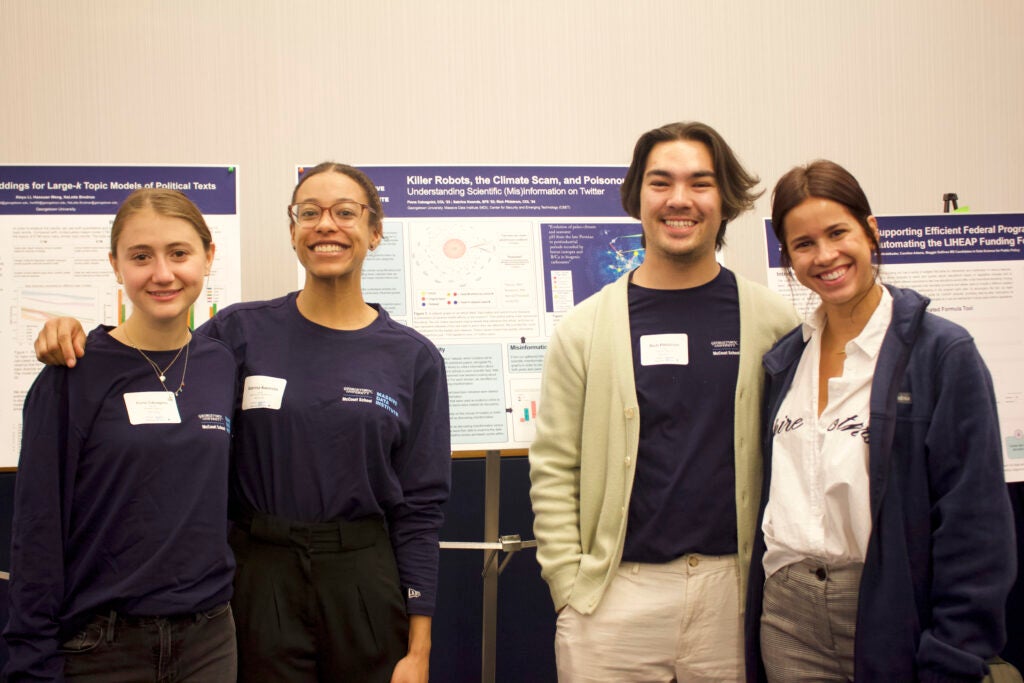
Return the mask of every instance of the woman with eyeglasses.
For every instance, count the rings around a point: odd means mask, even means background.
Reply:
[[[787,172],[774,187],[771,224],[781,246],[782,263],[822,301],[812,316],[765,355],[764,493],[749,582],[746,630],[748,681],[853,681],[905,683],[916,681],[981,681],[988,661],[1005,643],[1005,602],[1015,576],[1014,526],[1003,471],[1001,438],[991,377],[968,331],[927,311],[929,299],[913,291],[879,283],[880,241],[878,225],[857,179],[837,163],[820,160]]]
[[[174,190],[142,189],[130,194],[116,213],[111,232],[110,265],[133,307],[127,319],[116,327],[100,325],[88,335],[89,354],[76,369],[45,367],[27,394],[14,506],[9,622],[4,633],[10,653],[4,680],[93,682],[156,680],[229,683],[236,677],[235,631],[229,606],[235,564],[227,540],[227,503],[231,418],[235,402],[236,366],[231,352],[222,342],[188,331],[189,309],[202,291],[215,254],[211,234],[198,208],[184,195]]]
[[[382,241],[382,205],[371,179],[351,166],[325,162],[304,172],[288,208],[292,246],[307,274],[302,290],[274,300],[239,304],[224,309],[197,331],[223,341],[234,350],[240,373],[230,488],[231,543],[238,564],[233,605],[237,625],[240,680],[266,682],[427,681],[438,563],[438,533],[450,481],[450,438],[447,388],[443,360],[429,340],[392,320],[381,306],[365,304],[360,283],[363,261]],[[36,343],[41,358],[74,356],[69,338],[50,325]]]

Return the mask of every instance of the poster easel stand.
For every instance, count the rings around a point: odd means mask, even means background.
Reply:
[[[482,574],[483,581],[482,622],[482,648],[481,683],[494,683],[496,674],[497,616],[498,578],[515,553],[523,549],[537,546],[536,540],[522,541],[518,534],[499,535],[499,517],[501,452],[497,450],[487,450],[485,456],[484,538],[498,540],[479,542],[440,542],[440,549],[457,550],[485,550]],[[505,556],[498,562],[498,555],[505,552]]]

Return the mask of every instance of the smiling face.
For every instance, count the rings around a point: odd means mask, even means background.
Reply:
[[[298,226],[293,222],[290,227],[292,244],[308,278],[331,279],[353,279],[358,285],[362,266],[368,250],[380,243],[381,231],[371,226],[371,213],[366,209],[353,225],[342,228],[338,227],[332,218],[330,211],[323,211],[318,224],[308,227]],[[293,203],[311,202],[322,207],[330,207],[343,200],[349,200],[364,204],[369,204],[365,190],[353,179],[341,173],[329,171],[314,175],[303,182],[295,192]]]
[[[674,140],[656,144],[648,155],[640,191],[640,215],[646,242],[645,261],[669,262],[682,267],[715,267],[716,236],[722,226],[722,203],[713,162],[708,148],[701,142],[689,140]]]
[[[111,265],[126,294],[133,304],[132,318],[150,326],[187,322],[189,309],[201,292],[214,257],[214,244],[206,250],[196,228],[185,219],[159,214],[149,205],[127,216],[116,238],[115,249],[109,256]]]
[[[876,278],[872,255],[877,239],[877,221],[870,215],[867,220],[872,237],[843,204],[827,199],[810,196],[787,213],[783,220],[785,243],[793,271],[799,282],[819,295],[827,309],[839,310],[859,302],[874,285]]]

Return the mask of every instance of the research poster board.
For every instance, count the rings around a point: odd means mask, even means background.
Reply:
[[[366,260],[363,273],[364,298],[382,305],[393,318],[430,338],[444,355],[449,386],[453,451],[528,448],[535,433],[542,362],[553,327],[567,310],[641,262],[640,224],[623,213],[618,192],[627,168],[618,166],[383,166],[360,165],[377,187],[385,211],[383,242]],[[299,267],[299,287],[305,277]]]
[[[220,308],[241,299],[240,235],[238,168],[230,165],[175,166],[135,165],[56,165],[52,166],[0,165],[0,297],[7,312],[6,324],[0,326],[0,375],[6,379],[0,397],[0,430],[7,442],[0,449],[0,468],[17,466],[21,436],[21,412],[24,396],[42,367],[35,357],[32,343],[46,319],[61,316],[76,316],[87,331],[99,324],[116,325],[130,313],[130,304],[117,284],[108,259],[111,225],[119,204],[137,187],[161,187],[180,190],[192,199],[204,214],[217,248],[206,290],[194,307],[193,322],[197,327]]]
[[[877,216],[881,241],[882,262],[881,277],[883,282],[916,290],[932,299],[928,310],[958,323],[970,331],[993,377],[1001,427],[1006,478],[1010,482],[1024,481],[1024,310],[1024,214],[986,214],[955,213],[923,216]],[[801,315],[812,313],[818,303],[817,296],[787,275],[780,262],[779,244],[773,233],[770,220],[765,219],[769,287],[792,300]]]

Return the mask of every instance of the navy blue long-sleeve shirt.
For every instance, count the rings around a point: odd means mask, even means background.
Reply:
[[[222,310],[198,331],[224,341],[234,351],[241,372],[231,487],[231,505],[235,516],[260,512],[307,523],[382,515],[387,521],[409,614],[433,615],[438,565],[438,535],[450,486],[450,432],[448,394],[443,359],[434,345],[419,333],[392,320],[381,307],[376,320],[362,330],[333,330],[309,321],[298,312],[295,292],[275,300],[237,304]]]
[[[219,342],[196,334],[190,343],[185,386],[176,401],[181,424],[130,424],[125,393],[164,391],[151,367],[136,350],[117,342],[102,325],[89,334],[86,354],[75,369],[48,366],[39,375],[25,399],[21,457],[16,481],[10,590],[10,620],[4,633],[10,656],[6,671],[10,681],[63,680],[63,659],[57,647],[81,629],[93,615],[115,610],[128,615],[162,616],[198,612],[230,599],[234,562],[227,541],[226,497],[236,368],[231,352]],[[168,374],[168,387],[175,389],[185,360],[180,357]],[[146,353],[163,368],[174,357],[174,351]]]

